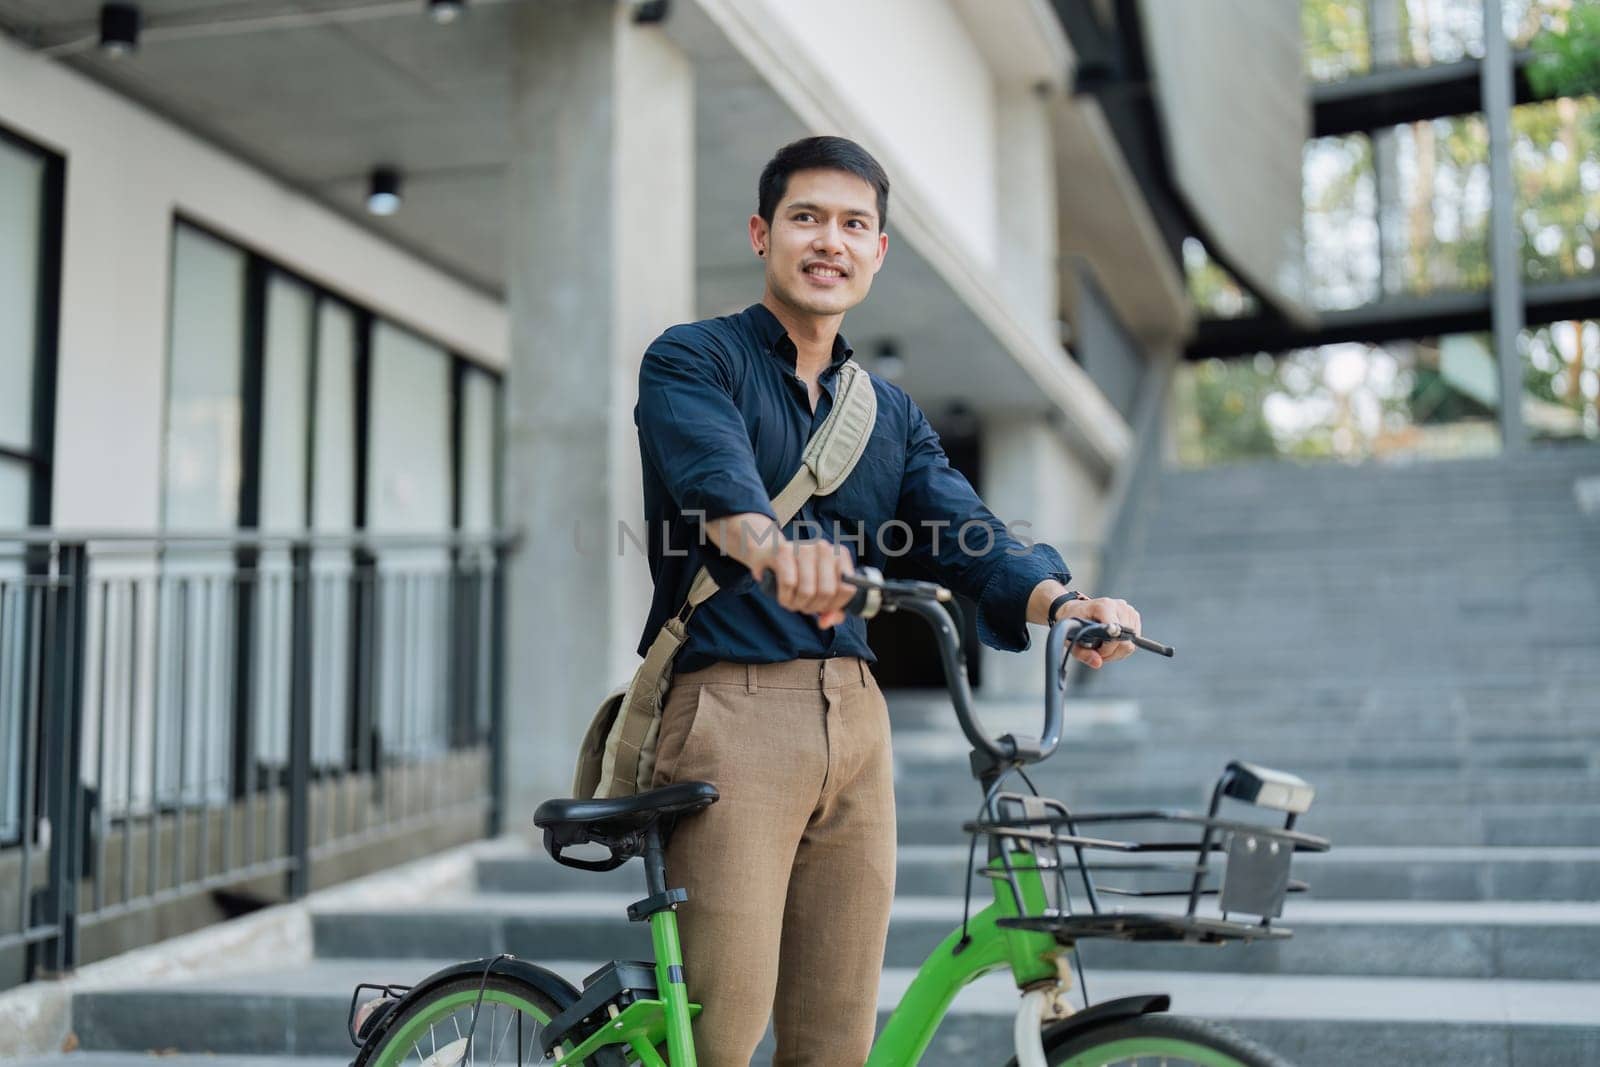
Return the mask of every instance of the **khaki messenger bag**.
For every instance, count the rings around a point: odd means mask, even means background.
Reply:
[[[686,639],[688,623],[695,609],[718,591],[718,585],[704,567],[696,573],[684,606],[660,629],[628,686],[612,691],[599,707],[584,736],[575,774],[573,797],[600,798],[628,796],[651,788],[662,704],[671,683],[673,660]],[[771,502],[780,527],[787,524],[811,497],[831,494],[845,481],[864,452],[876,419],[877,399],[869,374],[849,360],[841,365],[834,409],[807,443],[800,469]]]

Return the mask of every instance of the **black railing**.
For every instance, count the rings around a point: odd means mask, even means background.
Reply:
[[[488,537],[77,536],[32,530],[0,537],[0,985],[68,972],[81,962],[406,858],[444,843],[499,831],[503,539]]]

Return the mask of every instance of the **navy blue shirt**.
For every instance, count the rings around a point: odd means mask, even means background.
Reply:
[[[864,621],[852,617],[827,631],[817,626],[815,617],[786,610],[751,582],[748,570],[703,536],[703,523],[740,512],[774,515],[770,501],[799,469],[804,446],[831,410],[840,365],[852,352],[841,336],[835,340],[832,363],[821,373],[818,405],[813,413],[806,384],[796,375],[796,350],[778,319],[759,303],[738,314],[669,328],[648,347],[641,365],[635,418],[641,445],[648,557],[656,589],[639,650],[642,655],[666,620],[682,607],[697,569],[706,564],[722,589],[695,612],[674,669],[685,673],[719,661],[760,663],[854,655],[872,662]],[[784,530],[788,538],[821,537],[848,547],[857,563],[881,567],[890,556],[909,556],[944,584],[977,603],[979,639],[997,649],[1019,651],[1029,646],[1025,609],[1032,589],[1048,577],[1067,583],[1069,573],[1056,549],[1016,537],[984,506],[964,476],[950,467],[940,442],[922,412],[903,390],[875,376],[877,420],[865,453],[841,488],[826,497],[814,496]]]

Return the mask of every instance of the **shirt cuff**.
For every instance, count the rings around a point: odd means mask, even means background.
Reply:
[[[705,522],[743,513],[760,513],[776,519],[770,500],[762,485],[731,477],[712,477],[700,482],[684,493],[679,505],[684,514]]]
[[[1030,596],[1039,583],[1051,579],[1067,584],[1071,579],[1070,572],[1059,553],[1051,545],[1035,543],[1022,555],[1005,555],[988,580],[978,601],[977,626],[978,637],[986,645],[1004,651],[1021,652],[1030,648],[1031,640],[1027,623],[1027,609]]]

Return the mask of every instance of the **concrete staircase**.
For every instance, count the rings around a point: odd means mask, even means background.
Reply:
[[[1313,892],[1289,903],[1292,942],[1225,949],[1090,943],[1082,951],[1096,1000],[1134,992],[1170,991],[1175,1010],[1225,1020],[1307,1067],[1387,1063],[1554,1067],[1600,1063],[1600,518],[1579,508],[1574,481],[1600,475],[1600,450],[1546,450],[1520,459],[1391,468],[1252,467],[1166,475],[1152,490],[1125,556],[1117,592],[1141,607],[1150,632],[1180,649],[1174,662],[1138,657],[1088,681],[1070,707],[1118,713],[1074,719],[1061,754],[1034,777],[1043,791],[1081,808],[1157,803],[1199,807],[1228,758],[1247,758],[1303,774],[1320,790],[1304,827],[1333,837],[1336,851],[1299,862]],[[21,1062],[91,1067],[233,1063],[246,1067],[309,1067],[349,1061],[342,1021],[356,980],[411,981],[446,961],[505,951],[550,962],[575,981],[604,959],[649,956],[648,931],[621,918],[625,905],[642,894],[637,865],[603,876],[570,871],[530,849],[480,858],[474,887],[423,904],[343,904],[313,908],[311,961],[222,979],[79,994],[73,1024],[83,1052]],[[948,711],[932,693],[894,698],[902,849],[880,1009],[891,1007],[924,954],[959,920],[966,851],[958,828],[979,801]],[[1006,1061],[1015,995],[1004,975],[966,990],[923,1063],[937,1067]],[[1034,729],[1032,705],[991,707],[996,727]]]

